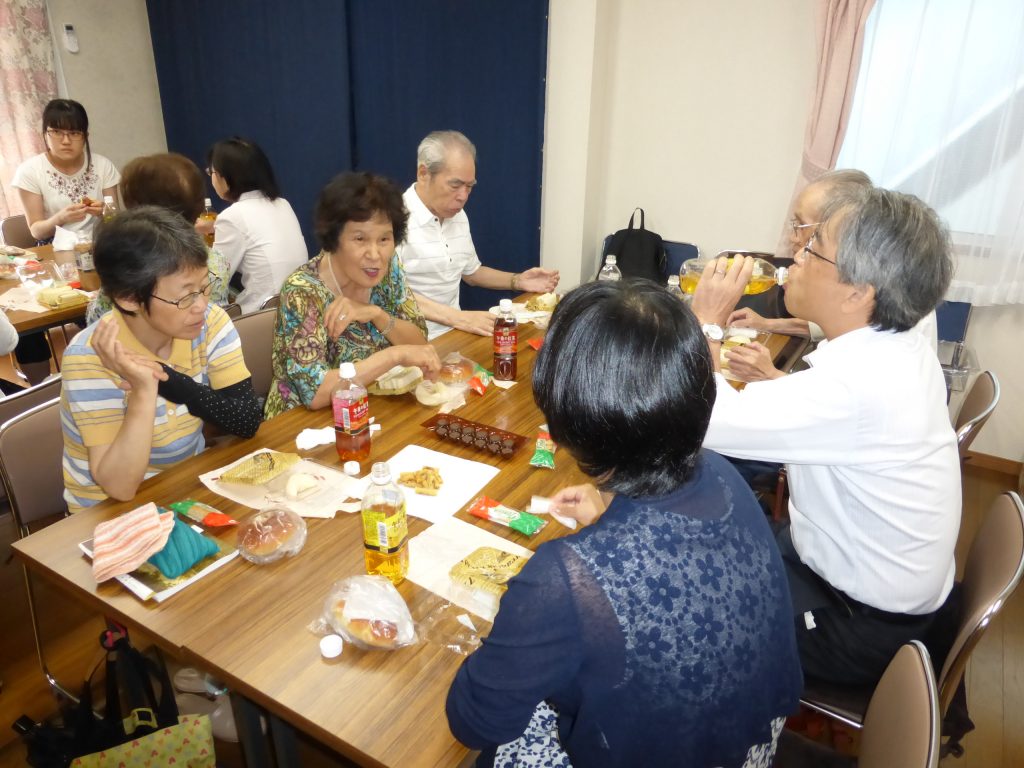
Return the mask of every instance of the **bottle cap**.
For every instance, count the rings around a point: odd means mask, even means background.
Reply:
[[[113,204],[113,197],[110,195],[105,195],[103,199],[105,204]]]
[[[359,462],[352,460],[344,462],[343,468],[344,474],[354,477],[358,477],[361,469]]]
[[[351,362],[344,362],[340,364],[339,372],[342,379],[354,379],[356,375],[356,370],[354,364]]]
[[[343,652],[343,641],[342,637],[336,634],[330,634],[320,638],[320,650],[321,654],[324,658],[331,659],[338,657]]]
[[[606,257],[605,262],[608,265],[617,265],[617,260],[616,256],[612,254],[608,254]]]
[[[678,275],[669,275],[668,280],[668,284],[671,286],[675,285],[679,285],[680,279]]]
[[[502,312],[512,312],[512,303],[511,299],[501,299],[499,303],[499,307]]]
[[[212,207],[212,200],[209,198],[204,198],[204,203],[205,207]]]

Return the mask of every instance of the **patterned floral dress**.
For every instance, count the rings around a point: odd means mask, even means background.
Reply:
[[[326,373],[346,361],[357,362],[391,345],[374,324],[350,323],[339,339],[329,338],[324,327],[324,316],[335,296],[319,277],[319,267],[326,254],[322,252],[290,274],[282,287],[273,347],[273,381],[266,403],[264,415],[267,420],[298,405],[308,405],[313,399]],[[371,292],[370,303],[380,307],[393,316],[413,323],[426,335],[425,322],[412,293],[407,286],[399,258],[393,254],[386,276]]]

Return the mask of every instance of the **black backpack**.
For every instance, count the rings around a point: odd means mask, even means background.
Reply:
[[[602,267],[605,256],[611,254],[616,256],[618,268],[624,278],[644,278],[663,283],[667,280],[666,263],[666,254],[662,237],[656,233],[644,228],[644,212],[642,208],[636,208],[630,218],[628,228],[615,232],[606,242],[602,258]],[[634,218],[637,210],[641,215],[639,228],[634,228]]]

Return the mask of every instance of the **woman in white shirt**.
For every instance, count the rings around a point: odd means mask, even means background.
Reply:
[[[308,260],[307,248],[294,212],[288,201],[281,197],[269,160],[258,144],[237,136],[215,143],[208,152],[208,171],[213,186],[219,197],[232,204],[216,218],[214,248],[228,259],[231,274],[239,271],[243,288],[236,301],[246,313],[256,310],[265,299],[279,292],[284,281],[293,271]]]
[[[87,112],[80,103],[67,99],[56,99],[49,102],[43,112],[42,125],[46,151],[27,160],[18,167],[11,184],[16,188],[32,235],[41,241],[52,239],[57,225],[78,232],[91,233],[97,218],[101,215],[104,195],[116,196],[120,175],[111,161],[101,155],[90,153]]]

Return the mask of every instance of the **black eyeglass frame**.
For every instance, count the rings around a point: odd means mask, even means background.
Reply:
[[[166,304],[174,306],[180,310],[186,310],[193,306],[200,296],[210,297],[214,289],[220,282],[219,278],[208,270],[207,275],[209,279],[205,285],[201,286],[199,290],[190,293],[175,301],[165,299],[154,294],[150,294],[150,297],[158,300]]]

